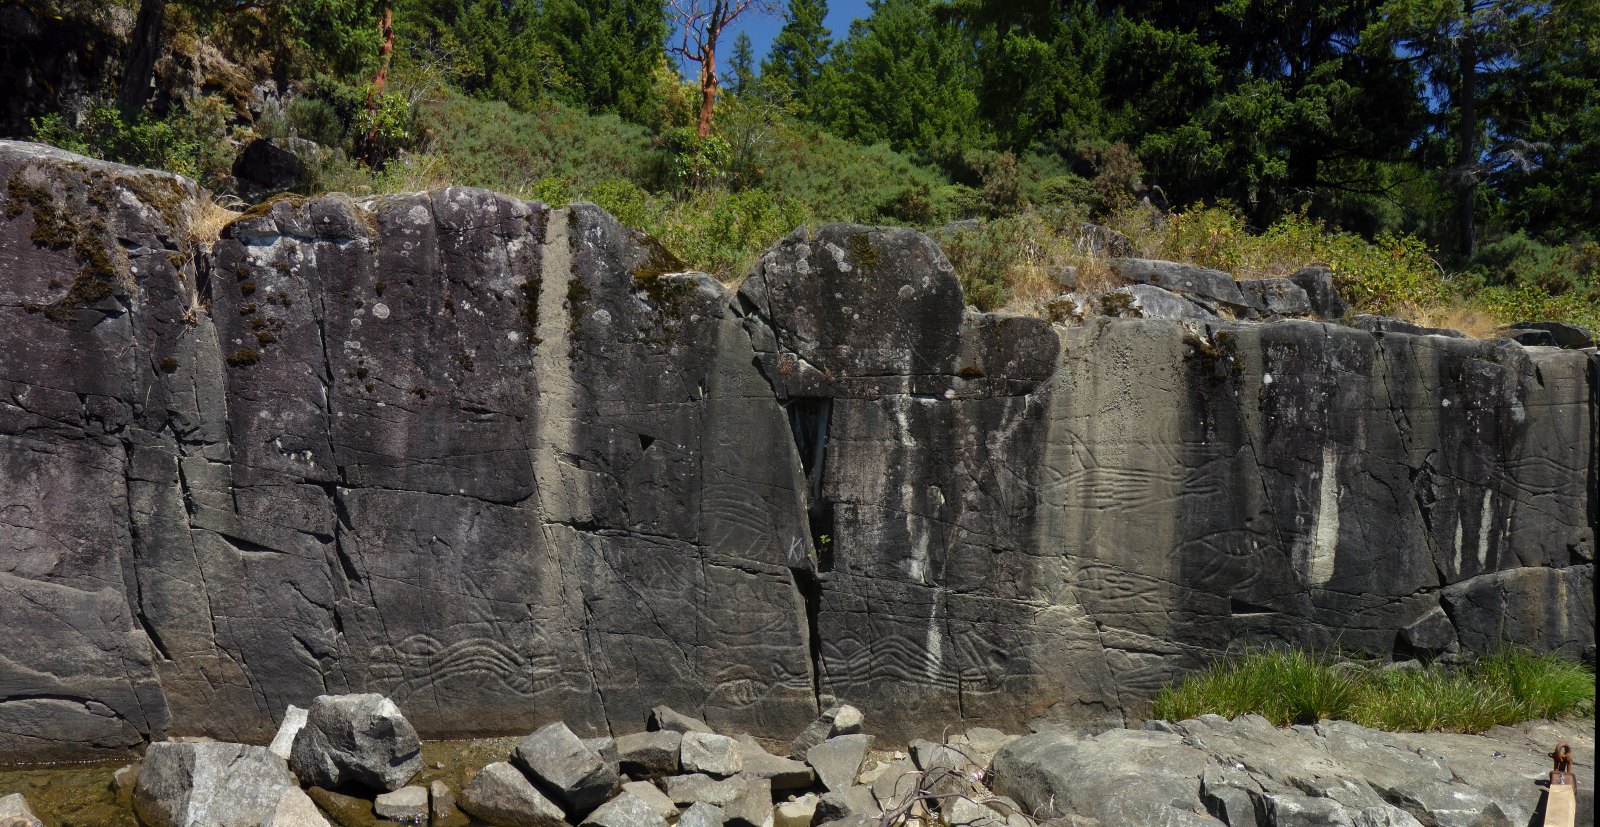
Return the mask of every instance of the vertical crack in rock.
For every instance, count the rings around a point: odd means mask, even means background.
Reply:
[[[817,572],[832,572],[834,563],[833,503],[823,497],[828,441],[833,400],[825,397],[792,398],[785,406],[787,411],[798,458],[807,483],[807,516]]]
[[[1587,466],[1588,470],[1588,504],[1587,521],[1590,528],[1588,543],[1589,562],[1593,563],[1596,551],[1600,551],[1600,352],[1591,352],[1588,357],[1589,417],[1589,442],[1590,448]]]
[[[817,573],[801,568],[789,568],[795,589],[802,598],[806,617],[808,649],[811,663],[812,694],[819,711],[823,708],[823,678],[824,662],[822,656],[822,641],[819,622],[821,609],[822,587]]]

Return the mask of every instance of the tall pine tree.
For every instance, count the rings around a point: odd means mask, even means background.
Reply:
[[[752,41],[745,32],[740,32],[734,42],[733,51],[729,61],[729,90],[736,95],[744,95],[753,90],[756,78],[755,72]]]
[[[822,102],[818,98],[818,85],[823,65],[831,47],[830,31],[823,25],[828,12],[827,0],[790,0],[786,14],[786,22],[774,40],[769,55],[762,63],[761,72],[765,87],[775,96],[792,100],[800,114],[807,115],[818,111]]]
[[[936,19],[931,0],[876,0],[870,17],[853,22],[849,36],[826,65],[821,85],[827,89],[829,105],[816,113],[833,132],[866,143],[886,142],[898,150],[927,152],[941,156],[959,155],[961,150],[988,144],[978,116],[977,76],[970,42],[958,25]]]

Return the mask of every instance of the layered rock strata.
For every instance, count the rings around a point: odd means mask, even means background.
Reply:
[[[587,204],[560,210],[467,188],[375,199],[282,199],[250,211],[207,247],[191,241],[202,195],[186,180],[1,141],[0,274],[0,757],[39,758],[122,750],[171,733],[266,742],[282,709],[324,693],[384,692],[426,736],[527,732],[559,718],[581,734],[632,731],[661,700],[727,729],[788,738],[836,700],[863,708],[885,737],[932,735],[958,719],[1020,729],[1041,719],[1119,718],[1164,681],[1239,642],[1333,645],[1395,657],[1489,650],[1507,641],[1592,659],[1597,415],[1595,353],[1343,326],[1330,321],[1089,317],[1071,326],[966,309],[955,273],[933,242],[912,230],[839,226],[804,229],[774,246],[735,294]],[[1278,316],[1323,300],[1264,302]]]

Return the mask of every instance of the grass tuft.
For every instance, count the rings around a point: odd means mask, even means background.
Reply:
[[[1595,674],[1585,666],[1556,657],[1509,649],[1453,669],[1437,664],[1415,669],[1385,670],[1370,664],[1342,661],[1332,655],[1298,650],[1262,650],[1230,658],[1163,688],[1155,700],[1154,716],[1172,722],[1214,713],[1230,718],[1257,713],[1278,726],[1313,723],[1322,719],[1343,719],[1377,729],[1400,731],[1439,731],[1472,733],[1527,720],[1593,715],[1595,703]]]

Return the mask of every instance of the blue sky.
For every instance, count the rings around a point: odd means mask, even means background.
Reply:
[[[718,63],[719,75],[726,72],[726,61],[732,52],[732,46],[740,31],[747,33],[751,39],[757,68],[770,49],[771,42],[783,25],[783,17],[747,14],[728,28],[719,44]],[[836,42],[847,34],[851,22],[856,18],[865,16],[869,13],[867,0],[830,0],[826,24]]]

